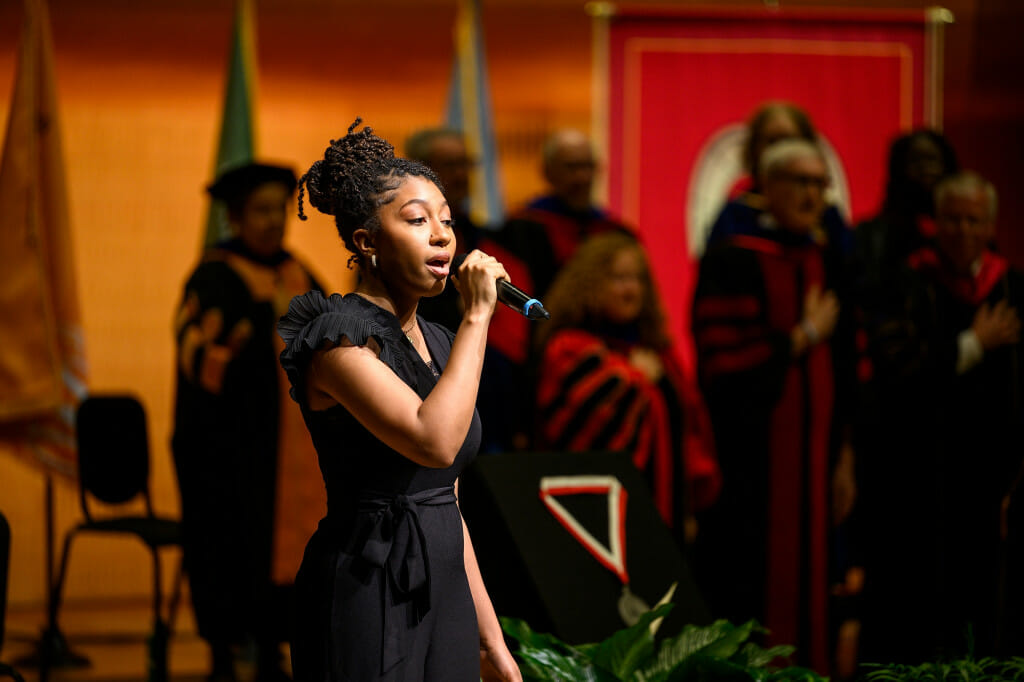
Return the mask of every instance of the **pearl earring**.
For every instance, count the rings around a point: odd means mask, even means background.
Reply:
[[[371,265],[373,268],[377,268],[377,259],[376,254],[371,254]]]

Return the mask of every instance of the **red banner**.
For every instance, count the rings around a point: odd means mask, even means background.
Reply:
[[[805,109],[818,129],[833,174],[834,200],[848,219],[856,221],[878,210],[884,191],[888,146],[896,135],[927,122],[935,126],[939,115],[937,44],[939,20],[924,11],[888,11],[740,8],[734,9],[625,11],[597,19],[597,70],[607,75],[594,81],[607,86],[603,104],[594,108],[607,145],[609,207],[643,234],[675,334],[688,340],[689,311],[696,274],[695,263],[703,249],[705,234],[732,186],[744,171],[740,158],[745,121],[758,106],[767,100],[787,100]],[[683,352],[689,369],[693,364],[688,341]]]

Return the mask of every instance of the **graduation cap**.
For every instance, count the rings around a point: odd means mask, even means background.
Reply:
[[[285,186],[289,193],[295,190],[297,183],[296,175],[291,168],[260,163],[251,163],[233,168],[223,173],[211,184],[206,189],[213,198],[223,200],[231,205],[244,201],[255,188],[265,183],[276,182]]]

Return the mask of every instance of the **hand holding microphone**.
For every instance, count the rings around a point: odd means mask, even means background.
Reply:
[[[497,300],[530,319],[549,319],[550,315],[544,308],[541,302],[513,285],[506,279],[496,279]],[[459,276],[459,271],[467,257],[467,254],[457,254],[453,260],[450,269],[451,277],[457,280]]]

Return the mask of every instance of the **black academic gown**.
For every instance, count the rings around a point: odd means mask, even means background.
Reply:
[[[992,253],[976,281],[953,277],[936,252],[926,249],[912,256],[901,287],[904,313],[872,329],[869,349],[874,371],[874,394],[877,398],[876,427],[864,450],[863,500],[866,583],[863,640],[863,660],[920,662],[944,655],[962,655],[968,648],[967,625],[971,624],[976,655],[1021,653],[1020,563],[1007,571],[1006,556],[1016,545],[1000,538],[1000,505],[1018,472],[1024,452],[1024,412],[1022,408],[1021,343],[988,351],[981,362],[961,375],[956,373],[958,334],[970,327],[979,306],[1007,300],[1019,311],[1024,310],[1024,279]]]
[[[268,640],[283,638],[283,632],[260,632],[277,628],[266,612],[274,599],[271,576],[278,454],[280,387],[274,336],[277,314],[271,301],[255,295],[244,274],[249,266],[261,269],[303,268],[284,250],[268,260],[254,256],[236,239],[210,250],[188,279],[176,321],[177,359],[175,408],[172,447],[181,498],[185,561],[199,633],[211,643],[230,644],[251,635]],[[307,273],[310,286],[319,288]]]

